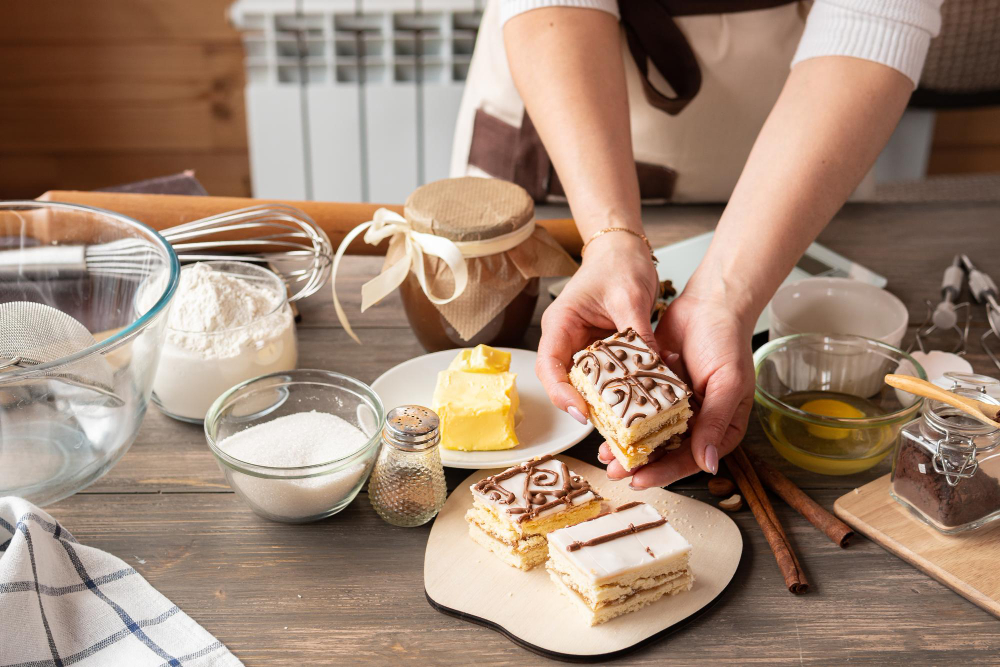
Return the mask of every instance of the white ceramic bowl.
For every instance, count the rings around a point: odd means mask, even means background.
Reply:
[[[908,327],[908,312],[904,304],[895,296],[885,290],[863,282],[847,278],[816,277],[804,279],[784,286],[777,291],[769,306],[770,318],[769,341],[795,334],[854,335],[876,340],[898,348]],[[853,376],[858,383],[855,393],[861,396],[873,395],[881,389],[884,373],[881,365],[862,355],[854,360]],[[788,373],[794,369],[783,369],[779,364],[778,373]]]
[[[897,297],[885,290],[860,281],[847,278],[818,277],[804,279],[781,287],[774,296],[769,307],[771,327],[768,339],[773,340],[789,335],[808,333],[855,335],[875,339],[899,348],[908,326],[908,312],[905,306]]]

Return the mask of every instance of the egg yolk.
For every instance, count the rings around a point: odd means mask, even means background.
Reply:
[[[845,402],[833,399],[817,399],[805,403],[799,408],[804,411],[824,416],[843,419],[860,419],[866,416],[863,412]],[[809,424],[806,428],[810,434],[821,439],[832,440],[837,440],[849,437],[851,429],[821,426]]]

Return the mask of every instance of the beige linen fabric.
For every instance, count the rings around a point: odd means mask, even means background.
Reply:
[[[679,17],[674,19],[693,49],[702,73],[702,85],[694,100],[675,117],[651,106],[644,97],[639,72],[622,38],[630,109],[633,150],[637,161],[666,166],[679,172],[671,202],[720,202],[728,200],[757,135],[778,96],[788,74],[791,61],[803,31],[809,3],[799,2],[768,9],[724,14]],[[490,0],[483,18],[457,122],[451,169],[452,175],[487,175],[468,164],[474,117],[478,108],[515,127],[520,126],[525,109],[509,72],[500,26],[499,1]],[[660,91],[669,92],[669,88],[652,66],[650,80]]]

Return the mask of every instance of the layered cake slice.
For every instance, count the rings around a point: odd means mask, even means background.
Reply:
[[[544,562],[547,555],[546,533],[595,517],[601,510],[601,498],[591,489],[587,480],[568,469],[566,464],[549,455],[529,461],[482,480],[471,486],[474,503],[466,515],[471,538],[492,552],[507,564],[526,571]]]
[[[591,421],[608,443],[617,460],[627,471],[646,464],[653,450],[659,446],[674,447],[679,446],[679,435],[687,429],[687,420],[693,415],[689,405],[690,390],[661,360],[631,328],[596,342],[575,354],[569,376],[570,381],[588,403]]]
[[[633,502],[585,522],[553,532],[548,536],[549,558],[546,567],[554,583],[587,614],[591,625],[597,625],[623,614],[634,611],[665,596],[689,590],[695,580],[689,568],[690,544],[654,509],[645,503]]]

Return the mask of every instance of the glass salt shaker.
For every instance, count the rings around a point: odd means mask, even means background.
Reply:
[[[409,527],[423,525],[436,516],[446,501],[447,492],[439,450],[440,437],[438,416],[428,408],[414,405],[399,406],[389,412],[382,433],[382,447],[369,484],[369,498],[375,510],[385,521],[396,526]]]
[[[922,409],[922,415],[902,428],[894,456],[890,489],[891,496],[911,511],[917,518],[943,533],[950,534],[972,530],[1000,518],[1000,430],[974,419],[958,409],[943,403],[927,399]],[[954,383],[950,390],[959,395],[995,405],[1000,403],[987,392],[988,388],[1000,384],[996,379],[981,375],[961,373],[946,373],[944,377]]]

